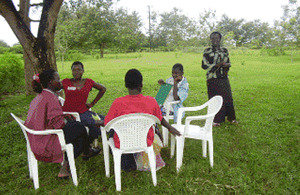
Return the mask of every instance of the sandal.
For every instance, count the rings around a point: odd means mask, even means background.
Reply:
[[[100,148],[90,148],[89,150],[89,154],[87,155],[82,155],[82,159],[85,161],[89,160],[90,158],[99,154],[101,150]]]
[[[221,125],[220,123],[216,123],[214,121],[212,126],[215,127],[217,127]]]
[[[67,178],[71,177],[70,169],[68,163],[64,162],[64,163],[60,170],[58,174],[58,178],[63,179],[69,179]]]
[[[233,124],[238,124],[238,121],[234,120],[230,121],[229,122]]]

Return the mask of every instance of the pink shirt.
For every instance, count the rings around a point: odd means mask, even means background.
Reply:
[[[137,95],[129,95],[115,99],[115,100],[110,108],[108,113],[105,118],[104,124],[106,125],[108,122],[117,117],[122,115],[134,113],[144,113],[151,114],[155,116],[161,121],[162,119],[162,114],[160,109],[159,106],[154,98],[150,96],[144,96],[141,94]],[[148,133],[147,138],[147,144],[148,146],[152,145],[154,138],[154,132],[152,128],[151,128]],[[114,139],[115,147],[120,148],[120,143],[117,134],[114,134]]]
[[[81,114],[87,111],[89,109],[86,107],[86,103],[88,98],[89,93],[92,89],[94,82],[92,79],[86,79],[84,86],[79,90],[73,85],[70,79],[64,79],[62,82],[65,94],[65,100],[63,108],[63,111],[73,112],[77,112]]]
[[[61,129],[64,125],[63,112],[57,96],[52,92],[46,89],[44,89],[41,94],[39,94],[31,101],[29,109],[27,119],[24,125],[29,128],[38,131],[42,131],[46,129]],[[58,139],[57,135],[36,135],[28,134],[29,139],[32,152],[34,153],[37,160],[41,161],[59,163],[63,161],[63,153],[61,150],[61,146]]]

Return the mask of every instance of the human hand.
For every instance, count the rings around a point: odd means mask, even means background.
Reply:
[[[174,78],[174,83],[177,83],[181,81],[183,77],[182,75],[180,76],[178,76]]]
[[[172,133],[174,135],[181,136],[181,133],[176,129],[172,126],[171,125],[170,129],[168,129],[170,133]]]
[[[68,121],[76,121],[75,117],[73,115],[69,114],[65,114],[64,116],[64,120],[65,119]]]
[[[222,67],[228,68],[229,66],[230,68],[230,63],[224,63]]]
[[[163,85],[161,84],[165,84],[165,83],[163,79],[159,79],[161,80],[158,80],[158,84]]]
[[[226,62],[222,61],[217,64],[216,63],[216,67],[222,67],[225,63]]]
[[[103,126],[104,128],[104,120],[95,120],[95,125],[99,127],[99,126]]]
[[[93,103],[89,103],[85,105],[87,106],[86,107],[89,109],[93,107],[95,105]]]

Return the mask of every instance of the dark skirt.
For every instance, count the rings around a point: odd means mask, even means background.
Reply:
[[[223,97],[223,103],[222,107],[215,117],[214,120],[215,123],[221,123],[225,121],[225,116],[227,116],[227,120],[231,121],[236,119],[235,114],[231,89],[230,84],[228,78],[219,79],[213,78],[208,80],[207,79],[207,83],[208,95],[209,99],[217,95],[219,95]]]
[[[71,143],[73,144],[74,154],[74,158],[76,158],[83,152],[84,154],[88,154],[89,150],[89,145],[88,136],[85,128],[84,125],[77,121],[69,121],[62,130],[63,130],[66,143]],[[68,160],[67,155],[65,155],[66,160]]]
[[[81,122],[83,125],[88,127],[89,129],[89,140],[91,144],[95,138],[96,140],[101,134],[100,128],[95,125],[95,120],[92,115],[97,113],[94,113],[90,111],[83,112],[85,113],[80,114],[80,118]]]

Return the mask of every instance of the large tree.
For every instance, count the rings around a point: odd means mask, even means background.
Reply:
[[[34,36],[30,28],[30,24],[31,20],[29,16],[31,6],[36,6],[38,5],[31,5],[29,0],[19,0],[19,9],[18,12],[12,0],[0,0],[0,15],[3,16],[16,36],[22,46],[24,51],[23,53],[25,66],[24,71],[25,69],[26,92],[28,94],[32,93],[31,84],[32,77],[35,72],[40,72],[45,69],[52,68],[56,70],[57,69],[54,48],[54,36],[55,32],[56,22],[60,8],[62,4],[63,0],[43,0],[38,6],[42,6],[42,10],[39,22],[39,26],[37,36]]]

